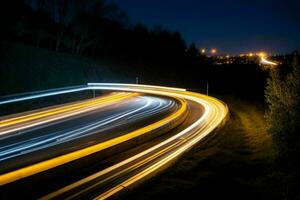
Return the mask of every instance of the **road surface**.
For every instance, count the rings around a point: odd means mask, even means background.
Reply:
[[[34,119],[38,124],[28,128],[22,129],[20,133],[14,135],[10,128],[4,127],[2,136],[0,153],[0,182],[5,185],[19,180],[24,178],[51,169],[55,171],[55,167],[90,155],[101,150],[100,146],[108,141],[110,145],[116,145],[122,142],[158,129],[169,124],[174,123],[174,119],[186,117],[185,112],[189,110],[186,120],[174,129],[166,133],[167,137],[158,140],[146,148],[139,149],[118,159],[109,166],[102,167],[85,177],[56,189],[48,194],[42,195],[42,199],[58,199],[67,198],[72,199],[85,198],[105,199],[113,196],[163,169],[216,128],[226,117],[228,110],[224,103],[214,98],[180,89],[152,86],[117,84],[89,84],[86,89],[120,91],[114,95],[121,95],[121,100],[112,102],[108,105],[79,113],[77,109],[71,111],[71,115],[64,118],[59,118],[60,112],[52,114],[50,118],[57,118],[50,122],[41,123],[50,116]],[[6,126],[19,127],[28,121],[21,121],[19,125],[11,124]],[[15,164],[18,158],[23,158],[21,163]],[[55,164],[51,165],[51,160],[55,160]],[[93,147],[98,151],[92,151]],[[116,97],[105,97],[114,99]],[[64,161],[59,158],[63,157]]]

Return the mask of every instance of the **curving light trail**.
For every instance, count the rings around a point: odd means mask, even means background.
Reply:
[[[78,139],[101,132],[111,124],[115,127],[136,120],[136,118],[140,118],[139,120],[162,112],[173,107],[175,103],[174,101],[153,97],[147,96],[139,97],[136,99],[137,103],[142,104],[140,107],[127,110],[123,112],[114,114],[111,116],[96,122],[85,124],[73,127],[68,130],[53,132],[48,134],[44,133],[43,135],[23,140],[19,142],[15,142],[11,144],[3,145],[0,148],[0,162],[16,157],[36,151],[54,146],[60,144]],[[14,138],[13,134],[5,138],[6,140],[10,140]],[[26,135],[26,132],[21,133]],[[0,142],[3,141],[3,137]],[[17,134],[20,136],[20,133]]]
[[[16,117],[0,120],[0,136],[4,135],[8,133],[19,131],[24,129],[40,125],[54,121],[80,114],[86,112],[101,108],[107,105],[121,101],[127,98],[132,97],[138,95],[135,93],[122,93],[120,94],[116,94],[110,95],[106,97],[101,97],[86,101],[69,105],[38,112],[36,112]]]
[[[95,90],[126,91],[120,99],[113,101],[113,97],[98,104],[97,99],[93,100],[96,106],[88,100],[82,107],[72,104],[70,109],[65,107],[21,117],[2,122],[0,129],[0,136],[2,130],[2,139],[7,140],[15,136],[16,131],[20,131],[21,135],[28,135],[27,131],[46,128],[50,124],[56,125],[66,118],[79,116],[84,120],[84,113],[96,111],[104,105],[121,104],[130,96],[140,102],[137,106],[117,113],[113,113],[104,119],[93,120],[79,126],[45,134],[35,136],[10,144],[0,145],[0,162],[20,157],[52,147],[66,144],[70,141],[76,141],[105,130],[112,126],[123,125],[131,121],[135,123],[137,119],[143,120],[150,116],[157,116],[176,107],[175,111],[161,119],[145,126],[124,134],[116,135],[110,139],[60,155],[13,170],[0,175],[0,185],[4,185],[15,181],[87,156],[146,134],[168,126],[176,121],[183,120],[187,114],[188,107],[191,113],[200,113],[196,119],[192,119],[177,132],[168,138],[153,146],[102,170],[85,178],[45,196],[41,199],[70,199],[90,197],[97,199],[106,199],[116,194],[146,178],[167,166],[211,132],[225,120],[229,109],[223,102],[211,97],[187,91],[185,89],[156,86],[127,84],[99,83],[90,83],[86,86],[54,90],[47,92],[40,92],[21,97],[15,97],[11,100],[7,99],[0,101],[0,105],[25,100],[86,90]],[[174,101],[162,100],[161,95],[176,100],[176,105]],[[147,95],[137,96],[139,92]],[[158,95],[161,97],[147,96],[148,95]]]
[[[167,96],[175,98],[180,98],[194,102],[204,107],[204,112],[202,116],[192,123],[192,124],[168,139],[142,152],[123,161],[67,186],[56,191],[42,198],[43,199],[53,199],[66,198],[71,199],[81,197],[90,193],[103,185],[106,189],[102,191],[97,195],[92,196],[96,199],[105,199],[110,197],[159,170],[180,156],[216,128],[225,118],[227,116],[228,110],[227,106],[222,102],[214,98],[180,89],[140,85],[98,84],[89,84],[89,88],[96,89],[117,90],[147,93]]]
[[[265,56],[261,56],[261,63],[265,65],[277,66],[278,64],[275,62],[268,60]]]
[[[181,113],[186,111],[186,105],[182,100],[178,100],[185,106],[182,106],[174,113],[159,121],[127,134],[118,135],[118,133],[111,139],[107,140],[106,138],[108,134],[100,135],[98,133],[110,130],[108,129],[131,123],[141,121],[152,116],[160,115],[178,106],[173,100],[149,96],[144,96],[140,97],[135,97],[135,101],[128,102],[129,106],[133,103],[134,107],[124,112],[119,113],[119,109],[109,117],[106,116],[104,120],[91,123],[82,127],[75,126],[69,131],[50,132],[49,134],[43,133],[43,136],[34,137],[27,140],[22,140],[19,142],[15,142],[16,139],[10,140],[14,137],[25,136],[29,133],[25,132],[21,133],[11,134],[5,137],[6,141],[13,141],[13,144],[3,145],[2,144],[0,156],[1,161],[9,160],[13,158],[28,154],[55,146],[85,137],[97,134],[100,139],[105,138],[98,144],[94,145],[68,153],[43,161],[8,172],[0,175],[0,186],[32,175],[70,162],[108,148],[139,136],[164,125],[181,116]],[[136,93],[130,93],[131,97],[136,96]],[[109,104],[116,103],[113,98]],[[3,138],[0,138],[0,142],[3,143]]]

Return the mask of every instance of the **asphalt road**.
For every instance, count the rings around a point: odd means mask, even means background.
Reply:
[[[196,134],[188,134],[179,138],[173,139],[171,138],[177,133],[184,130],[184,129],[192,124],[203,115],[204,108],[193,102],[189,101],[188,103],[192,111],[184,122],[175,129],[165,133],[166,137],[159,138],[155,141],[152,141],[147,144],[146,143],[144,148],[137,148],[114,159],[112,166],[103,168],[97,172],[87,177],[73,183],[54,192],[42,197],[42,199],[102,199],[109,198],[113,192],[113,194],[121,190],[126,190],[127,182],[133,182],[145,173],[148,173],[155,165],[159,165],[159,163],[173,154],[180,150],[181,147],[191,139],[197,136]],[[107,163],[111,158],[102,161]],[[161,145],[164,141],[170,141],[162,145]],[[153,149],[150,152],[149,149]],[[157,147],[159,148],[152,148]]]
[[[3,134],[0,138],[0,173],[4,173],[35,163],[55,157],[102,142],[106,141],[124,134],[131,131],[145,126],[155,121],[163,118],[168,114],[179,108],[174,100],[167,98],[157,97],[144,95],[140,96],[130,97],[116,104],[112,104],[102,107],[86,111],[79,114],[68,116],[62,119],[36,125],[20,131],[11,132],[8,134]],[[25,123],[15,125],[19,127]],[[38,119],[39,122],[46,119]],[[36,123],[31,121],[29,123]],[[37,114],[39,111],[35,111]]]
[[[46,114],[38,114],[20,121],[17,116],[12,122],[8,121],[0,122],[0,182],[4,187],[4,197],[11,197],[17,194],[12,194],[16,187],[24,196],[37,197],[44,199],[103,199],[114,197],[164,169],[177,159],[222,123],[227,116],[228,108],[224,103],[214,98],[180,89],[155,86],[119,84],[90,84],[86,87],[80,87],[75,90],[102,90],[119,91],[124,94],[116,93],[117,97],[105,97],[109,100],[94,100],[94,102],[85,102],[67,107],[68,111],[64,112],[65,107],[54,111],[50,109]],[[35,183],[26,181],[26,177],[35,177],[41,174],[55,171],[58,166],[64,166],[73,165],[71,161],[79,161],[90,159],[88,163],[107,163],[96,167],[84,166],[92,170],[83,170],[77,169],[78,174],[66,174],[72,178],[53,185],[47,189],[43,190],[32,195],[22,191],[22,186],[27,189],[29,184],[40,187],[47,187],[44,179],[36,178]],[[157,131],[162,127],[169,126],[180,119],[186,120],[170,131],[166,132],[161,136],[117,155],[101,160],[96,160],[91,156],[110,146],[116,145],[147,133]],[[32,95],[32,98],[49,95],[41,93]],[[62,89],[54,92],[62,93],[67,92]],[[36,185],[39,180],[43,180],[40,186]],[[12,101],[22,101],[24,97]],[[26,100],[31,98],[26,96]],[[60,174],[58,177],[63,178]],[[10,102],[9,98],[6,102]]]

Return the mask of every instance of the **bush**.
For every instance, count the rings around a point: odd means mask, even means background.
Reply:
[[[270,70],[270,77],[267,82],[265,93],[267,103],[269,108],[266,114],[266,116],[269,128],[269,132],[273,135],[274,140],[277,144],[279,153],[281,157],[285,157],[289,155],[293,155],[298,152],[300,152],[300,133],[299,129],[300,119],[300,67],[297,61],[297,55],[295,52],[293,57],[292,62]]]

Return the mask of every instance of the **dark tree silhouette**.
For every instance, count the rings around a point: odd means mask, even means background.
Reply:
[[[266,93],[266,100],[268,104],[269,108],[268,112],[266,113],[266,117],[269,124],[269,129],[275,140],[278,145],[279,149],[279,153],[284,157],[290,154],[294,154],[300,150],[300,137],[299,133],[300,129],[300,68],[297,57],[295,52],[291,63],[284,65],[279,68],[272,68],[270,71],[270,77],[268,80],[265,93]],[[288,73],[283,71],[288,70]]]
[[[194,59],[195,58],[199,56],[199,51],[195,44],[196,43],[192,43],[187,50],[187,56]]]

